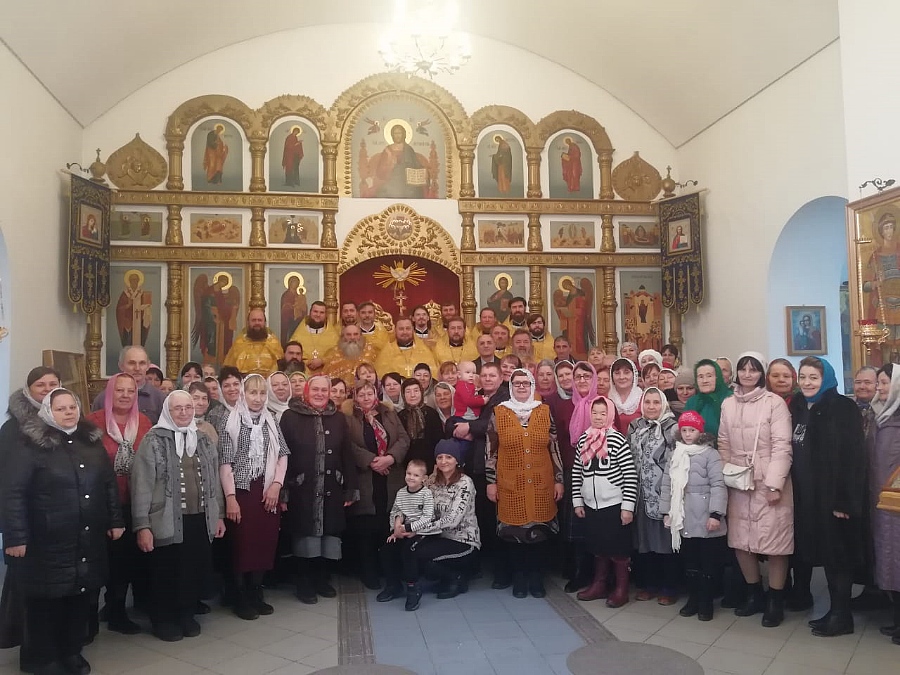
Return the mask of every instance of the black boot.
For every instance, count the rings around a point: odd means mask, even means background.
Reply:
[[[393,582],[389,580],[384,588],[376,597],[376,602],[388,602],[404,596],[404,589],[398,580]]]
[[[63,666],[64,672],[70,675],[89,675],[91,672],[91,667],[87,660],[80,654],[63,658],[58,662]]]
[[[530,594],[535,598],[544,598],[546,595],[546,590],[543,581],[543,574],[537,570],[533,570],[528,577],[528,586]]]
[[[764,627],[777,627],[784,621],[784,590],[769,588],[766,603],[766,607],[760,624]]]
[[[123,602],[122,605],[107,605],[108,627],[110,631],[118,632],[124,634],[131,635],[140,633],[141,629],[140,625],[130,619],[127,613]]]
[[[892,637],[900,635],[900,593],[896,592],[891,592],[890,594],[892,602],[892,623],[882,627],[878,630],[881,634],[887,637]]]
[[[452,574],[442,575],[442,589],[436,595],[437,599],[451,599],[468,591],[468,582],[465,576],[459,573],[450,573]]]
[[[411,612],[416,611],[419,607],[422,595],[422,591],[417,583],[408,583],[406,589],[405,611]]]
[[[741,617],[751,616],[763,612],[766,608],[766,596],[763,590],[761,582],[755,582],[757,583],[747,584],[748,588],[748,592],[745,602],[734,610],[735,615]]]
[[[517,570],[513,575],[512,590],[512,595],[516,598],[522,599],[528,597],[528,582],[526,574],[522,571]]]
[[[99,595],[95,601],[92,601],[90,605],[88,622],[86,635],[83,641],[83,645],[88,645],[92,643],[99,632]]]
[[[810,590],[812,568],[798,563],[793,564],[793,583],[790,590],[785,589],[785,608],[789,611],[797,612],[800,611],[805,611],[813,607],[813,597]]]
[[[254,620],[259,618],[259,612],[256,606],[256,602],[254,592],[250,585],[246,580],[242,580],[239,585],[238,592],[238,598],[233,610],[238,617],[244,620]]]
[[[850,607],[852,584],[851,574],[842,572],[834,572],[826,568],[826,575],[828,582],[831,605],[827,621],[812,628],[812,635],[819,637],[832,637],[854,633],[854,622]]]
[[[274,613],[274,607],[271,605],[265,602],[263,589],[262,585],[254,585],[252,588],[254,603],[255,608],[260,616],[266,616]]]
[[[337,591],[329,582],[329,576],[327,566],[327,561],[323,558],[319,557],[312,560],[313,570],[313,583],[316,593],[323,598],[335,598],[337,595]]]
[[[683,617],[691,617],[697,615],[699,608],[699,588],[701,580],[701,576],[699,570],[685,570],[685,578],[689,593],[688,600],[678,613]]]
[[[295,594],[302,604],[316,604],[318,599],[314,584],[312,580],[311,559],[298,557],[296,560],[296,581]]]
[[[714,612],[713,599],[714,576],[700,573],[698,587],[698,610],[697,614],[699,621],[712,621]]]
[[[565,593],[574,593],[585,588],[591,584],[591,573],[594,563],[594,557],[583,553],[580,546],[576,546],[573,573],[571,578],[564,587]]]

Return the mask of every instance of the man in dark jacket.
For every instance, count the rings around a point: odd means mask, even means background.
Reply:
[[[483,556],[493,557],[494,580],[491,588],[502,589],[510,586],[509,566],[499,559],[503,552],[496,537],[496,505],[487,498],[487,483],[485,473],[485,459],[487,430],[495,407],[501,403],[510,399],[509,385],[503,381],[498,361],[483,364],[480,375],[483,395],[490,397],[478,419],[452,426],[453,422],[448,422],[447,432],[458,438],[464,438],[470,435],[472,439],[471,456],[466,463],[466,472],[472,477],[476,490],[476,500],[475,507],[481,538]]]

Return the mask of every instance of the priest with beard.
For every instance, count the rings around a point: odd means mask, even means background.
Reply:
[[[434,348],[435,357],[438,364],[450,361],[457,364],[461,361],[468,360],[474,361],[478,356],[475,344],[466,337],[465,321],[460,317],[452,317],[447,326],[446,334],[439,339]]]
[[[534,353],[534,349],[529,331],[525,329],[517,329],[512,337],[511,344],[511,354],[518,357],[523,366],[533,373],[538,362],[535,358]]]
[[[279,339],[267,328],[265,312],[260,308],[250,309],[247,320],[247,326],[235,340],[222,365],[236,367],[243,375],[258,374],[267,377],[277,370],[279,361],[284,355]]]
[[[415,336],[418,339],[423,340],[429,349],[433,349],[438,336],[437,330],[433,330],[430,315],[427,309],[424,305],[419,305],[414,308],[412,314]]]
[[[387,344],[393,340],[393,333],[384,328],[381,324],[376,321],[376,308],[373,302],[367,301],[358,305],[358,315],[359,325],[362,334],[366,341],[367,345],[371,345],[378,353]]]
[[[537,362],[546,359],[554,361],[557,355],[554,349],[554,339],[546,333],[546,322],[544,318],[541,314],[534,313],[528,316],[528,329],[531,335],[534,357]]]
[[[527,323],[527,302],[523,297],[517,296],[510,301],[510,314],[504,323],[509,329],[512,335],[519,329],[528,330]]]
[[[342,327],[341,336],[336,346],[329,350],[324,357],[323,373],[330,378],[340,378],[347,384],[348,390],[354,383],[356,370],[360,363],[374,363],[378,355],[378,351],[374,346],[370,345],[362,334],[359,326],[355,324],[349,324]]]
[[[417,364],[424,363],[428,365],[432,373],[437,372],[438,369],[433,352],[426,346],[424,342],[415,338],[412,319],[404,317],[399,319],[395,323],[395,330],[396,342],[389,343],[381,351],[375,363],[376,372],[380,374],[396,372],[407,378],[413,377],[414,371]]]
[[[301,321],[291,338],[302,346],[304,362],[310,375],[320,373],[324,365],[324,355],[337,344],[339,334],[333,327],[327,324],[326,305],[320,301],[315,301],[310,306],[308,316]]]

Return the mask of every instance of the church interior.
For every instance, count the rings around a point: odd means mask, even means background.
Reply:
[[[169,378],[190,360],[219,368],[252,308],[265,308],[269,328],[285,344],[315,301],[325,302],[329,323],[339,323],[342,303],[373,301],[384,329],[422,305],[437,324],[443,305],[454,304],[470,329],[486,306],[506,321],[513,296],[546,319],[548,336],[564,333],[581,359],[595,346],[615,355],[624,341],[644,350],[676,344],[683,364],[753,350],[797,363],[811,353],[829,360],[848,394],[856,368],[900,360],[900,302],[880,266],[894,247],[882,223],[900,209],[897,115],[900,99],[891,85],[900,6],[881,0],[760,0],[750,3],[674,0],[658,3],[593,0],[458,2],[456,28],[466,39],[456,65],[427,72],[384,56],[405,26],[396,24],[392,0],[155,2],[0,0],[0,127],[7,129],[0,184],[0,399],[5,401],[49,351],[81,355],[90,396],[102,391],[123,347],[141,344]],[[116,636],[91,646],[96,673],[309,673],[337,665],[396,664],[416,673],[450,672],[430,663],[427,622],[441,621],[441,612],[423,616],[422,668],[388,658],[408,628],[371,602],[364,624],[382,622],[391,629],[360,628],[366,604],[350,594],[308,609],[287,596],[252,637],[228,617],[215,619],[193,654]],[[688,631],[672,628],[673,614],[655,606],[579,610],[599,627],[576,632],[558,616],[501,604],[538,648],[527,621],[559,631],[560,652],[539,651],[544,661],[521,672],[581,672],[568,653],[602,638],[665,647],[689,657],[684,673],[894,672],[898,659],[862,630],[820,648],[798,633],[744,633],[727,618]],[[462,626],[485,601],[473,596],[460,611]],[[18,671],[9,650],[0,653],[0,673]],[[96,303],[72,296],[91,285]],[[810,320],[814,337],[797,332]],[[94,275],[87,260],[107,265]]]

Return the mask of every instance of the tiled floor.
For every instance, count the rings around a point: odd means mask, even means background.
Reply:
[[[249,622],[240,620],[227,610],[217,607],[210,614],[198,617],[203,631],[201,636],[172,643],[161,642],[147,632],[134,636],[125,636],[107,631],[104,626],[96,640],[82,652],[93,666],[93,675],[192,675],[196,674],[241,675],[303,675],[338,664],[338,600],[321,600],[314,606],[301,605],[286,588],[267,592],[266,599],[275,606],[275,614]],[[18,674],[18,649],[0,650],[0,675]],[[139,615],[134,618],[149,629],[147,620]]]
[[[666,608],[654,602],[632,602],[617,610],[606,608],[602,601],[583,603],[589,613],[621,640],[654,644],[675,649],[697,660],[704,668],[707,675],[830,675],[836,673],[855,675],[883,675],[900,673],[900,648],[878,633],[879,626],[889,623],[889,612],[855,613],[856,633],[831,639],[813,637],[807,625],[808,620],[822,615],[827,608],[827,596],[821,576],[817,575],[814,584],[816,607],[809,613],[788,613],[785,623],[777,628],[762,628],[759,617],[736,618],[731,610],[717,609],[714,620],[707,623],[677,615],[682,603]]]
[[[425,594],[418,612],[405,612],[402,598],[385,604],[375,602],[375,591],[368,595],[368,608],[377,663],[402,666],[421,675],[452,673],[535,675],[568,675],[569,671],[565,664],[567,654],[586,644],[545,599],[514,599],[509,591],[491,591],[487,579],[475,581],[469,592],[452,600],[436,600],[433,595]]]

